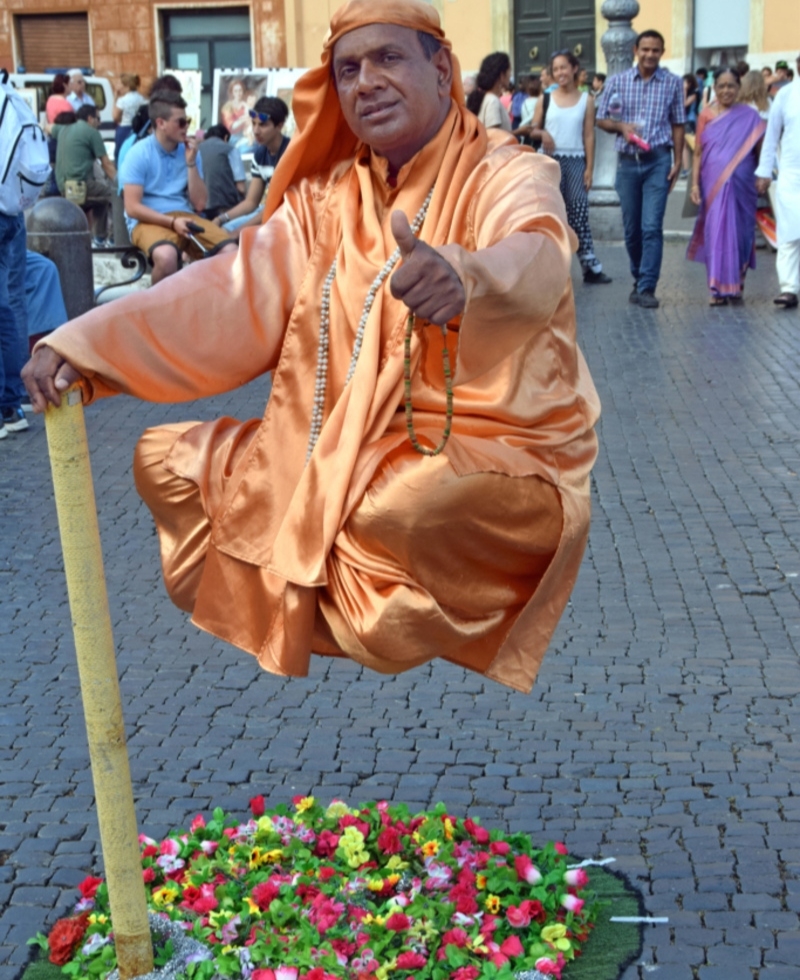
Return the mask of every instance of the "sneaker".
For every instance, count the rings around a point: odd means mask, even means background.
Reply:
[[[17,432],[27,430],[30,426],[23,410],[19,407],[11,409],[2,409],[2,423],[7,432]]]
[[[636,305],[640,305],[640,295],[636,287],[634,287],[629,296],[629,303]]]
[[[28,398],[22,400],[20,407],[22,408],[23,412],[28,413],[28,414],[33,413],[33,407]]]
[[[651,309],[658,308],[660,304],[653,291],[649,290],[644,290],[639,295],[639,305],[645,308],[649,308]]]
[[[107,240],[95,237],[92,240],[92,247],[96,249],[102,249],[106,248],[106,241]]]
[[[583,275],[583,281],[587,284],[607,284],[612,282],[612,279],[602,271],[586,270]]]

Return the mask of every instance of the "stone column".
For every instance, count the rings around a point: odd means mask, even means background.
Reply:
[[[38,201],[27,217],[28,248],[39,253],[52,260],[57,267],[68,317],[72,319],[92,309],[94,305],[94,288],[91,240],[87,219],[80,207],[62,197],[48,197]]]
[[[603,240],[623,240],[623,233],[621,211],[617,194],[614,188],[617,158],[614,148],[615,136],[596,127],[595,132],[596,143],[593,182],[589,195],[592,231],[595,238]],[[639,12],[639,3],[635,0],[605,0],[601,8],[602,15],[609,21],[609,29],[602,35],[601,42],[607,65],[606,73],[610,77],[631,67],[633,60],[633,48],[636,36],[631,21]]]

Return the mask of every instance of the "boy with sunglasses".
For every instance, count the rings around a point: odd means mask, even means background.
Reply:
[[[153,284],[181,269],[183,253],[197,256],[197,251],[189,236],[196,237],[205,254],[236,247],[236,243],[218,227],[198,215],[207,205],[207,193],[199,163],[197,142],[187,134],[189,122],[186,116],[186,103],[178,93],[164,90],[157,93],[148,106],[153,134],[135,144],[125,157],[121,170],[126,220],[132,243],[146,253],[153,266],[152,279]],[[191,224],[202,227],[202,231],[194,234]]]
[[[283,135],[282,130],[289,113],[288,107],[284,101],[275,97],[261,97],[249,112],[257,145],[251,170],[251,181],[244,201],[215,218],[215,223],[222,226],[225,231],[237,237],[242,227],[260,224],[262,219],[263,201],[276,166],[289,143],[289,138]]]

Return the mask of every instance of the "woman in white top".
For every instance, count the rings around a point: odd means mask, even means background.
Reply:
[[[500,101],[500,97],[508,86],[511,75],[511,65],[509,56],[503,52],[496,52],[484,57],[476,81],[476,87],[467,98],[466,105],[476,115],[486,128],[497,127],[511,133],[511,121],[507,111]]]
[[[594,99],[578,89],[577,82],[580,71],[580,63],[573,53],[565,50],[557,52],[551,57],[550,70],[558,87],[536,102],[531,136],[542,139],[541,151],[553,156],[561,166],[561,191],[565,201],[568,221],[579,239],[578,257],[582,267],[584,282],[588,284],[611,283],[595,255],[589,220],[588,191],[592,183],[595,142],[594,132],[595,116]]]
[[[127,139],[131,132],[133,118],[140,106],[147,101],[138,91],[140,80],[138,75],[134,74],[124,73],[120,77],[116,90],[117,98],[113,111],[113,118],[117,126],[115,134],[115,159],[117,159],[121,145]]]

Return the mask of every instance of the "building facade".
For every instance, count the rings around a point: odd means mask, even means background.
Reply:
[[[127,71],[141,75],[145,92],[150,79],[170,68],[201,69],[205,91],[210,92],[214,68],[310,67],[316,64],[331,13],[342,0],[50,0],[0,0],[0,66],[15,70],[22,65],[29,73],[85,65],[112,79]],[[475,71],[484,55],[493,50],[509,51],[518,73],[540,69],[553,51],[567,48],[575,52],[589,71],[606,68],[600,40],[608,25],[601,13],[602,0],[430,0],[438,10],[464,71]],[[677,73],[747,57],[754,68],[785,58],[793,63],[800,49],[800,0],[639,0],[640,12],[633,22],[634,29],[657,28],[667,41],[665,64]]]

